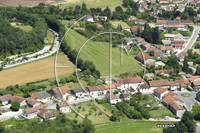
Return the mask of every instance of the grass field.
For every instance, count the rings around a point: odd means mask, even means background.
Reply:
[[[109,75],[109,44],[104,42],[97,42],[89,41],[83,48],[80,53],[80,58],[82,58],[84,60],[88,60],[93,61],[97,70],[98,70],[101,72],[101,76],[104,76]],[[133,56],[128,56],[124,51],[123,58],[123,65],[121,65],[121,52],[119,48],[112,48],[112,75],[121,74],[121,73],[133,71],[137,69],[141,69],[142,68],[139,64],[139,62],[135,60]],[[79,34],[75,31],[74,30],[70,30],[68,34],[66,35],[65,40],[68,42],[66,43],[72,46],[72,49],[79,51],[82,46],[88,39],[85,37]]]
[[[122,21],[110,21],[110,22],[113,26],[118,27],[118,25],[121,25],[122,27],[122,29],[130,29],[130,26],[124,22]]]
[[[47,35],[44,40],[44,44],[45,43],[51,44],[49,43],[54,43],[55,37],[55,33],[54,35],[53,31],[47,30]]]
[[[168,109],[164,110],[166,109],[162,109],[158,110],[155,110],[149,111],[149,113],[152,119],[154,116],[157,116],[161,115],[166,116],[175,117],[175,115]]]
[[[43,79],[55,77],[54,66],[55,66],[54,61],[55,63],[55,56],[53,56],[42,60],[26,64],[13,68],[1,71],[0,74],[0,88],[3,88],[7,86],[11,85],[20,84],[18,85],[25,84],[28,82],[35,81]],[[58,56],[57,65],[66,65],[70,67],[66,68],[58,68],[57,71],[57,75],[63,75],[65,74],[74,72],[74,66],[68,59],[65,55],[60,55]]]
[[[80,114],[84,115],[88,115],[88,119],[90,119],[91,120],[93,124],[108,123],[110,123],[109,119],[110,118],[103,113],[100,115],[98,114],[100,110],[97,107],[97,109],[95,112],[92,108],[92,106],[96,106],[94,105],[90,102],[86,102],[88,103],[83,103],[80,105],[81,107],[79,110],[79,106],[73,106],[75,110],[76,108],[77,112],[78,110]],[[84,119],[79,116],[76,117],[76,115],[75,117],[76,113],[70,112],[71,113],[67,113],[66,116],[67,117],[73,120],[73,119],[77,119],[80,122],[84,121],[82,120]],[[91,110],[92,111],[91,115],[89,115],[89,111]],[[83,108],[85,108],[84,112],[83,109]]]
[[[30,31],[34,28],[32,26],[24,25],[25,26],[18,25],[14,26],[28,32],[29,31]]]
[[[192,51],[193,53],[197,52],[195,53],[200,53],[200,49],[197,49],[193,48]]]
[[[166,122],[144,121],[136,121],[130,120],[132,121],[122,122],[118,122],[107,124],[109,123],[102,125],[97,125],[95,126],[96,130],[96,133],[162,133],[163,128],[157,128],[157,124],[173,124],[176,122]]]
[[[122,4],[122,0],[108,0],[110,1],[106,0],[84,0],[85,4],[86,4],[88,9],[93,8],[98,8],[96,7],[100,8],[105,9],[108,5],[111,10],[112,11],[116,10],[115,9],[115,7],[123,5]],[[60,6],[61,9],[68,8],[71,6],[74,7],[77,5],[82,5],[82,1],[80,0],[75,0],[74,2],[70,1],[72,2],[64,3],[61,5]]]

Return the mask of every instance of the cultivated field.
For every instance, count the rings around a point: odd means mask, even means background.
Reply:
[[[32,30],[34,28],[31,26],[25,26],[17,25],[13,27],[17,27],[25,31],[27,31],[27,32]]]
[[[83,48],[80,53],[80,58],[82,58],[84,60],[89,60],[94,62],[96,68],[101,72],[101,76],[105,76],[109,75],[109,44],[104,42],[99,42],[89,41]],[[141,65],[139,65],[138,61],[136,61],[132,55],[128,56],[124,51],[123,57],[123,61],[121,61],[121,50],[118,48],[112,48],[112,75],[120,74],[126,72],[138,72],[138,69],[142,69]],[[75,31],[74,30],[70,30],[68,34],[66,35],[65,40],[68,42],[66,43],[72,46],[72,49],[79,51],[81,47],[88,39],[85,37],[79,34]]]
[[[1,71],[0,74],[0,88],[3,88],[7,86],[12,85],[19,84],[19,85],[23,84],[27,84],[25,83],[43,79],[55,77],[54,66],[55,56],[51,56],[53,57],[46,58],[39,61],[33,62],[9,69]],[[70,67],[66,68],[58,68],[57,71],[58,76],[61,75],[63,75],[67,73],[71,73],[74,72],[74,66],[68,59],[65,55],[60,55],[58,56],[57,65],[59,66],[61,66],[66,65]]]
[[[121,25],[123,29],[130,29],[130,26],[124,22],[122,21],[110,21],[110,22],[113,26],[118,27],[118,25]]]

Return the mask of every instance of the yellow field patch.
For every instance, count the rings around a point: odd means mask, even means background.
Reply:
[[[18,25],[14,26],[17,27],[25,31],[29,31],[33,29],[33,27],[31,26],[23,26]]]
[[[20,66],[2,71],[0,73],[0,88],[5,88],[6,86],[19,84],[20,85],[28,83],[26,82],[31,82],[43,79],[55,77],[55,56],[52,56],[52,57],[41,60],[36,62],[30,63]],[[57,65],[60,66],[64,66],[62,65],[69,66],[68,68],[58,68],[57,75],[57,76],[65,74],[74,72],[75,68],[73,64],[74,63],[71,63],[65,55],[58,55],[57,61]]]

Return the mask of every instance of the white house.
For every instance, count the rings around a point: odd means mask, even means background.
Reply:
[[[174,115],[176,115],[176,116],[181,118],[183,115],[185,111],[184,109],[175,102],[171,102],[169,105],[169,109],[171,110]]]
[[[44,108],[36,115],[40,118],[41,121],[47,120],[51,120],[56,118],[56,114],[54,112]]]
[[[8,95],[0,96],[0,103],[4,105],[8,104],[10,101],[12,97],[12,95],[10,94],[6,94]]]
[[[67,102],[60,102],[62,103],[58,103],[57,102],[56,107],[61,113],[67,113],[71,112],[71,110]]]
[[[49,99],[50,101],[50,95],[45,91],[40,91],[42,92],[38,92],[28,95],[30,99],[34,99],[41,102],[45,102],[44,103],[48,101]]]
[[[69,87],[68,86],[65,86],[61,87],[55,88],[49,91],[55,98],[62,100],[62,99],[66,100],[68,95],[71,93]]]
[[[37,117],[37,115],[40,111],[41,110],[45,108],[47,106],[42,106],[44,105],[36,107],[35,107],[23,110],[23,116],[28,119],[32,119]]]
[[[116,102],[121,102],[121,99],[115,95],[113,94],[107,94],[106,97],[108,101],[111,105],[116,105],[118,103]]]
[[[154,95],[160,99],[162,99],[165,94],[169,93],[169,91],[167,89],[160,87],[156,88],[154,91]]]
[[[138,86],[137,90],[141,92],[142,93],[153,93],[151,90],[149,85],[147,84],[142,84]]]
[[[93,17],[89,15],[85,15],[87,16],[83,19],[83,21],[94,22]]]
[[[151,92],[152,91],[157,88],[160,87],[167,89],[170,87],[170,82],[166,79],[162,80],[149,81],[149,84],[151,88]]]
[[[80,97],[78,98],[83,97],[87,96],[87,93],[83,90],[84,89],[79,88],[71,90],[71,94],[72,94],[76,97]]]

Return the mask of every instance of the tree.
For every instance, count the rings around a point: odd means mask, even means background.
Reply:
[[[163,128],[163,133],[177,133],[177,132],[176,128]]]
[[[5,126],[1,121],[0,126],[0,133],[6,133]]]
[[[93,125],[92,125],[90,120],[86,118],[87,119],[84,119],[82,124],[84,129],[84,133],[94,133],[95,131],[95,129]]]
[[[153,29],[152,38],[153,36],[153,42],[154,44],[158,44],[159,42],[159,32],[158,27],[157,27]]]
[[[186,73],[188,73],[192,74],[193,72],[193,70],[189,67],[188,60],[189,59],[185,58],[184,59],[182,70],[183,71]]]
[[[179,72],[180,67],[179,69],[180,66],[179,65],[177,56],[173,54],[171,54],[168,58],[167,63],[165,63],[171,67],[173,67],[174,71],[176,74],[177,76]]]
[[[123,7],[128,7],[129,5],[129,0],[123,0]]]
[[[18,111],[20,107],[20,103],[17,101],[13,102],[11,104],[11,109],[14,111]]]
[[[118,118],[114,115],[113,115],[110,117],[110,121],[116,121],[117,119]]]
[[[196,69],[196,74],[198,74],[199,76],[200,72],[200,65],[198,65]]]

